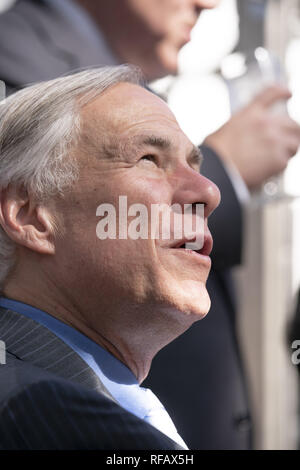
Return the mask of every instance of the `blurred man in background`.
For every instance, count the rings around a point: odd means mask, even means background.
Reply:
[[[273,103],[290,98],[289,90],[275,85],[264,92],[238,113],[218,131],[208,137],[201,148],[204,155],[203,173],[221,188],[222,203],[211,219],[211,229],[214,237],[213,268],[208,283],[208,289],[212,298],[212,307],[208,317],[162,351],[154,362],[147,384],[163,399],[181,434],[191,448],[246,449],[251,446],[251,421],[244,375],[235,328],[235,308],[234,291],[230,271],[232,267],[241,263],[243,227],[241,201],[246,188],[257,188],[267,178],[280,172],[285,168],[290,157],[295,154],[300,142],[300,128],[287,116],[274,116],[271,111]],[[94,65],[109,65],[126,62],[140,65],[149,81],[177,71],[178,52],[190,39],[191,31],[203,9],[216,7],[218,0],[125,0],[96,0],[19,0],[12,9],[0,16],[0,78],[5,81],[9,92],[35,81],[53,78],[73,70]],[[187,399],[189,403],[189,409],[184,405]]]

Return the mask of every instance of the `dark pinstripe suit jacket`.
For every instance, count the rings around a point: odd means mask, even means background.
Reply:
[[[125,410],[116,403],[94,372],[75,352],[48,329],[16,312],[0,308],[0,339],[6,343],[6,364],[0,364],[0,449],[4,450],[19,449],[102,449],[106,450],[141,449],[182,449],[179,445],[151,426]]]
[[[191,449],[248,449],[251,445],[251,421],[243,367],[236,335],[233,287],[230,270],[241,262],[242,244],[242,210],[231,182],[223,166],[222,161],[211,149],[201,146],[205,158],[201,172],[219,186],[222,196],[220,207],[213,213],[209,220],[209,225],[214,241],[212,270],[207,283],[212,302],[212,307],[207,317],[200,322],[196,322],[189,330],[167,346],[154,359],[146,384],[150,388],[162,399],[178,430]],[[14,7],[0,16],[0,79],[6,81],[8,92],[32,82],[54,78],[75,69],[103,63],[97,46],[93,46],[83,38],[66,18],[41,0],[18,0]]]

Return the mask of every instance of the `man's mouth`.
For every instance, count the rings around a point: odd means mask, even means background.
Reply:
[[[211,236],[209,232],[204,235],[204,241],[203,245],[200,249],[197,247],[196,238],[192,239],[184,239],[172,244],[169,248],[187,252],[193,253],[204,256],[209,257],[212,250],[213,245],[213,241]],[[195,248],[193,246],[194,244]]]

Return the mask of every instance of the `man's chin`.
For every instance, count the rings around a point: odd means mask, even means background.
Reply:
[[[157,70],[157,74],[156,78],[161,78],[167,75],[178,75],[178,58],[179,48],[177,51],[175,47],[171,48],[166,47],[166,51],[163,46],[162,46],[161,50],[158,51],[157,64],[159,64]]]
[[[179,311],[181,311],[183,315],[191,324],[205,317],[209,311],[211,305],[211,301],[205,285],[201,283],[194,281],[183,281],[180,288],[176,293],[176,303]]]

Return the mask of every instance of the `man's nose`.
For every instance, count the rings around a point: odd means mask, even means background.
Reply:
[[[173,196],[173,203],[178,203],[182,205],[187,204],[195,204],[200,203],[204,204],[204,215],[206,219],[219,205],[221,198],[219,188],[210,180],[191,168],[185,168],[178,169],[176,176],[176,189]]]
[[[202,9],[211,9],[217,6],[220,2],[220,0],[192,0],[192,4],[193,3],[196,10],[197,10],[198,14],[200,13]]]

